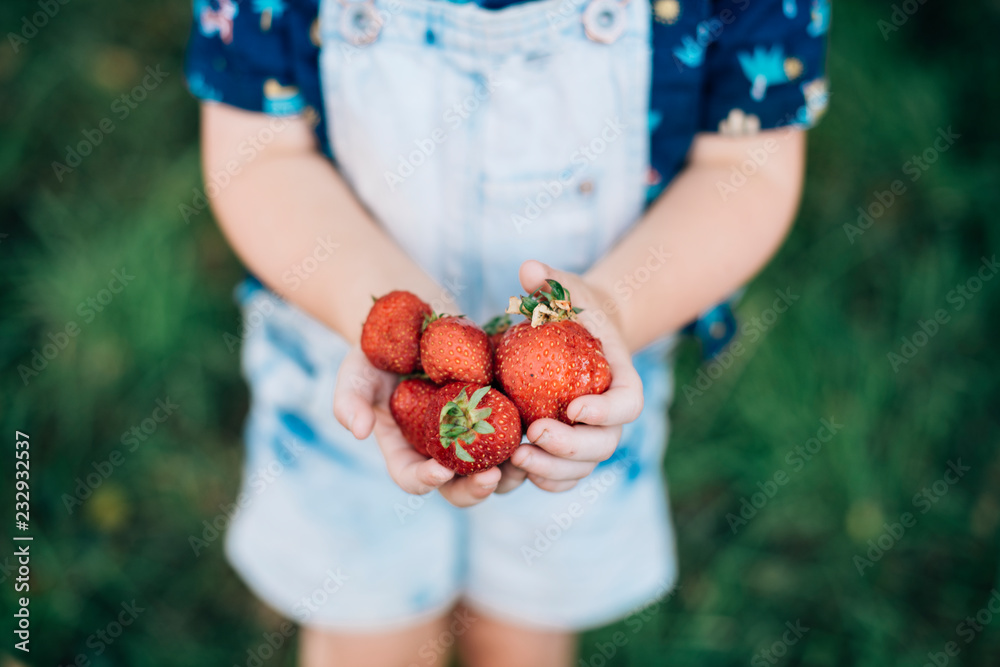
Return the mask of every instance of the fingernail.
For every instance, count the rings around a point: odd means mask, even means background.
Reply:
[[[450,472],[444,471],[438,471],[433,473],[432,473],[431,477],[435,482],[440,483],[446,482],[451,476]]]
[[[528,464],[532,457],[532,454],[530,449],[525,448],[523,451],[527,452],[519,457],[519,461],[515,462],[515,465],[519,467],[523,467]]]
[[[534,442],[536,444],[541,445],[547,443],[550,437],[550,435],[547,429],[544,429],[542,432]]]
[[[356,414],[352,412],[352,413],[349,414],[348,419],[348,430],[352,431],[353,434],[353,426],[355,419]]]
[[[578,413],[574,421],[578,422],[583,421],[586,416],[588,412],[588,408],[584,406]]]
[[[489,483],[485,484],[480,484],[480,487],[484,490],[491,490],[495,489],[498,485],[498,483]]]

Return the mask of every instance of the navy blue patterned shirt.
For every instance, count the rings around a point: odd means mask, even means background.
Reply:
[[[649,200],[654,199],[681,170],[695,133],[708,131],[736,135],[786,126],[812,127],[824,112],[829,98],[825,73],[826,36],[830,21],[830,0],[652,0],[652,71],[649,114],[650,146]],[[304,114],[314,119],[318,141],[331,158],[324,117],[319,72],[318,0],[194,0],[194,20],[188,50],[186,72],[189,89],[197,98],[225,103],[242,109],[276,115]],[[711,356],[732,333],[731,316],[708,313],[702,321],[725,322],[728,334],[700,336],[706,344],[706,353]],[[477,0],[480,7],[495,9],[530,0]],[[719,332],[719,325],[701,328]]]

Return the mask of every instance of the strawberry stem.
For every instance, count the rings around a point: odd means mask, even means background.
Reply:
[[[493,318],[485,324],[483,328],[486,333],[491,336],[505,332],[512,324],[511,320],[508,314],[504,313]]]
[[[547,279],[549,290],[539,289],[530,295],[518,297],[511,297],[506,312],[512,314],[520,313],[531,320],[533,327],[549,322],[568,320],[575,320],[577,315],[583,309],[573,307],[570,298],[570,292],[555,280]]]
[[[442,447],[447,448],[454,446],[456,455],[460,460],[471,463],[475,461],[461,444],[471,445],[479,434],[495,433],[494,427],[485,420],[492,412],[492,408],[477,408],[490,389],[488,385],[475,390],[470,399],[464,387],[456,397],[443,406],[440,416],[439,436]]]

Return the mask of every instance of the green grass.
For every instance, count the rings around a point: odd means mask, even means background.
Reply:
[[[995,211],[1000,209],[1000,145],[993,112],[1000,107],[998,7],[927,3],[886,42],[875,23],[891,13],[890,7],[847,0],[837,3],[831,58],[832,110],[810,137],[810,173],[799,222],[775,262],[752,284],[740,309],[744,320],[764,316],[778,288],[801,297],[720,373],[703,394],[687,399],[681,388],[695,382],[699,359],[692,343],[680,349],[672,442],[667,460],[681,560],[680,588],[664,603],[582,639],[581,658],[594,666],[619,631],[626,640],[607,665],[744,665],[781,638],[787,621],[810,630],[778,660],[786,665],[921,665],[953,640],[962,652],[951,664],[992,666],[1000,652],[1000,619],[966,643],[955,627],[983,607],[1000,584],[997,535],[1000,522],[1000,397],[995,330],[1000,321],[1000,279],[991,280],[959,310],[947,296],[1000,247]],[[178,210],[199,183],[196,106],[183,89],[180,64],[189,20],[187,2],[70,2],[17,54],[0,45],[0,294],[1,422],[8,443],[15,428],[30,431],[32,446],[33,649],[27,664],[67,664],[83,652],[97,665],[241,665],[279,620],[252,597],[226,564],[218,541],[194,558],[187,539],[236,494],[241,454],[239,432],[247,394],[223,335],[236,333],[237,313],[229,293],[241,270],[206,212],[186,225]],[[50,165],[107,116],[115,129],[61,182]],[[63,497],[117,448],[125,460],[83,505],[68,514]],[[862,577],[853,559],[906,511],[917,521]],[[112,101],[135,86],[146,66],[160,65],[170,74],[126,119],[116,117]],[[908,189],[852,244],[843,228],[898,178]],[[145,611],[101,656],[87,640],[133,598]],[[26,387],[16,369],[72,321],[80,330]],[[962,137],[915,182],[903,166],[949,125]],[[951,319],[895,373],[888,357],[942,308]],[[182,407],[132,452],[120,440],[166,397]],[[788,480],[747,524],[730,529],[731,515],[780,470]],[[785,456],[815,436],[824,417],[844,426],[799,470]],[[913,496],[943,477],[958,458],[971,469],[925,512]],[[12,575],[1,574],[0,655],[11,652]],[[136,277],[92,320],[83,301],[100,297],[116,269]],[[35,3],[17,0],[0,7],[3,27],[14,30]],[[284,646],[268,665],[293,665],[293,651]],[[12,444],[3,446],[5,471],[13,469]],[[5,498],[4,525],[14,519]]]

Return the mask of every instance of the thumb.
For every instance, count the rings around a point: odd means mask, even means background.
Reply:
[[[529,295],[536,290],[547,286],[545,281],[548,279],[553,279],[565,285],[569,282],[567,278],[571,277],[571,274],[557,270],[537,260],[528,260],[521,264],[519,272],[519,279],[523,287]]]

